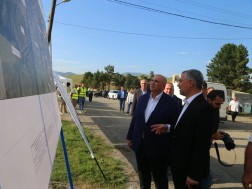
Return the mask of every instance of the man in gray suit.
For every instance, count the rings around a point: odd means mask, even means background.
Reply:
[[[147,93],[147,81],[146,79],[142,79],[141,81],[140,79],[140,84],[141,88],[137,89],[134,93],[134,96],[131,110],[131,114],[132,116],[135,110],[136,105],[140,96]]]

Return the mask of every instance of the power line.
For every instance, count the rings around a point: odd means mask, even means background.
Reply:
[[[159,13],[175,16],[184,18],[198,21],[212,24],[225,26],[238,28],[243,29],[252,29],[252,27],[242,26],[229,24],[225,23],[215,22],[198,18],[186,16],[179,14],[169,12],[156,9],[155,9],[148,7],[136,4],[130,3],[124,1],[118,0],[106,0],[115,3],[121,4],[127,6],[136,8],[148,11]]]
[[[239,40],[251,40],[252,38],[227,38],[209,37],[194,37],[176,36],[160,35],[150,34],[142,33],[128,32],[115,30],[105,29],[90,27],[85,26],[77,25],[66,23],[55,21],[54,21],[55,23],[67,26],[75,27],[80,28],[91,30],[93,30],[105,32],[116,33],[128,35],[144,36],[149,37],[165,38],[178,39],[198,40],[222,40],[226,41]]]
[[[232,11],[224,9],[219,8],[217,7],[211,6],[198,2],[197,2],[190,0],[175,0],[186,4],[187,4],[203,8],[211,10],[217,12],[219,12],[228,14],[241,17],[251,19],[252,17],[252,15],[250,15],[242,13]]]
[[[192,15],[199,16],[216,20],[220,20],[219,21],[232,23],[245,26],[252,26],[248,24],[242,24],[237,22],[224,20],[222,19],[211,17],[199,14],[192,12],[185,11],[170,7],[166,5],[162,5],[157,3],[150,2],[145,0],[136,0],[138,1],[149,4],[160,7],[165,8],[167,8],[176,11]],[[244,14],[244,17],[242,14],[230,11],[223,9],[219,9],[219,10],[223,10],[225,12],[218,11],[218,7],[217,10],[214,10],[214,6],[213,9],[207,8],[208,5],[206,5],[202,7],[200,5],[199,7],[207,9],[210,9],[212,11],[218,12],[219,13],[223,13],[231,15],[238,16],[246,18],[252,18],[252,16],[249,17],[248,15]],[[185,2],[182,0],[177,0],[177,1],[184,3],[186,3],[190,5],[197,6],[189,3],[190,1],[188,0]],[[200,4],[202,4],[201,2]]]

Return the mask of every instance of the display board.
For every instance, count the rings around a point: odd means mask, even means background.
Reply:
[[[40,0],[0,0],[0,108],[1,123],[0,130],[0,189],[47,189],[49,184],[52,169],[57,147],[61,125],[55,87],[52,72],[52,67],[48,44],[42,5]]]

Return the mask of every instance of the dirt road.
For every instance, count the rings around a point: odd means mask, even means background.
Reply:
[[[136,171],[136,163],[134,153],[130,151],[127,145],[125,140],[131,118],[132,117],[125,114],[127,113],[118,111],[119,109],[119,102],[116,100],[111,100],[104,98],[100,97],[98,98],[94,98],[92,103],[86,101],[85,106],[87,111],[84,115],[80,115],[81,120],[83,120],[83,124],[85,127],[85,120],[90,120],[94,123],[90,126],[96,130],[100,130],[103,135],[107,138],[110,143],[116,147],[122,156],[121,158],[125,160],[128,166],[128,170],[131,175],[129,179],[129,188],[134,189],[140,188],[139,187]],[[244,150],[247,143],[247,140],[252,130],[252,116],[237,116],[237,122],[231,122],[229,116],[227,120],[230,120],[220,124],[219,130],[222,130],[229,133],[236,143],[235,154],[234,151],[227,151],[224,146],[222,141],[218,141],[221,158],[225,163],[233,163],[235,160],[235,165],[231,167],[225,167],[219,164],[217,158],[214,146],[211,150],[211,169],[213,173],[213,179],[214,183],[212,188],[227,189],[242,189],[241,178],[243,168]],[[173,189],[172,182],[170,184],[170,189]],[[236,161],[235,159],[235,155],[236,153]]]

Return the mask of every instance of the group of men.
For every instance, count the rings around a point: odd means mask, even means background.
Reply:
[[[207,96],[203,96],[202,89],[204,79],[202,73],[194,69],[183,71],[178,84],[181,95],[185,96],[184,104],[182,107],[182,100],[174,95],[174,87],[172,83],[167,82],[165,77],[161,75],[154,75],[150,83],[150,90],[148,93],[146,80],[141,80],[141,88],[135,91],[131,112],[132,118],[127,135],[127,142],[129,147],[135,152],[141,189],[150,189],[152,176],[157,189],[168,189],[168,181],[167,172],[169,165],[171,170],[175,189],[191,189],[210,188],[211,183],[210,172],[210,156],[209,152],[212,140],[223,138],[222,133],[217,131],[219,120],[218,110],[225,99],[220,92],[214,91],[210,92]]]
[[[134,110],[132,119],[127,136],[129,146],[135,151],[139,174],[140,184],[141,188],[150,188],[151,180],[152,175],[157,188],[168,188],[167,170],[169,165],[171,169],[175,188],[179,189],[190,188],[200,188],[199,182],[208,176],[209,172],[209,159],[210,161],[209,151],[211,140],[212,121],[213,121],[211,108],[201,93],[203,81],[204,81],[202,74],[197,70],[188,70],[183,72],[179,81],[178,85],[180,89],[180,93],[186,97],[182,110],[178,101],[163,92],[167,83],[165,77],[161,75],[155,75],[150,83],[150,93],[145,94],[140,96]]]
[[[83,113],[87,111],[85,110],[84,109],[85,100],[88,94],[89,99],[89,102],[92,102],[93,93],[93,89],[92,87],[86,88],[84,83],[80,84],[82,85],[76,84],[75,84],[73,89],[72,90],[70,94],[72,102],[72,103],[74,107],[75,108],[77,104],[79,105],[79,109],[80,113]]]

